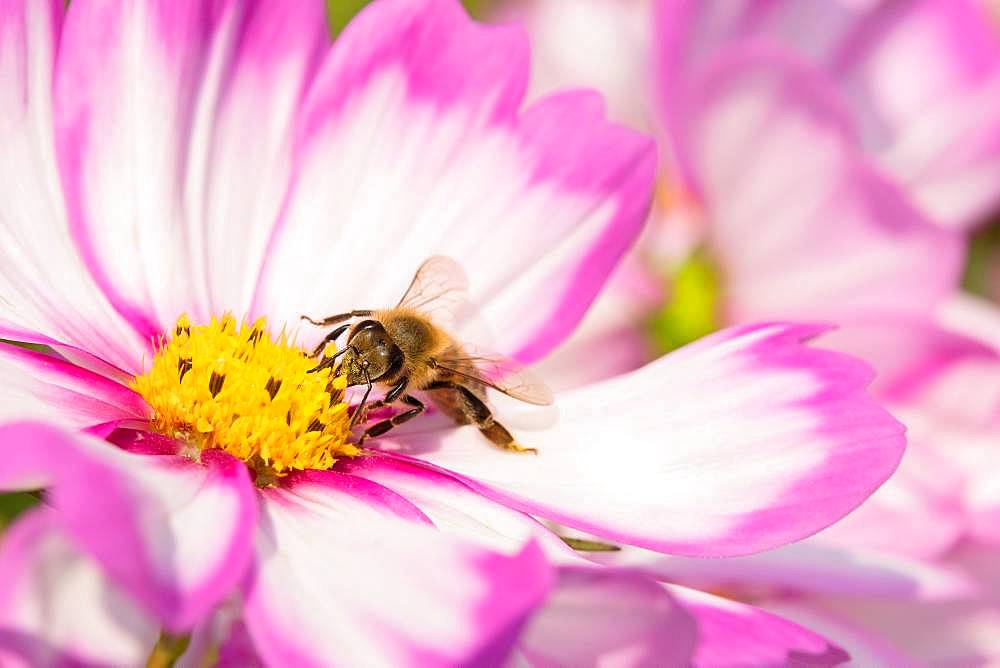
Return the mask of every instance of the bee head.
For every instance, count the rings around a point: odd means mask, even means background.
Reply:
[[[348,386],[365,384],[391,378],[402,369],[404,359],[402,351],[390,338],[380,322],[373,320],[364,320],[354,327],[348,339],[348,349],[344,356],[343,368],[347,375]]]

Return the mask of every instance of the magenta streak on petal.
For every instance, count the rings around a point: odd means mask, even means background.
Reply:
[[[120,313],[148,344],[151,352],[153,342],[162,331],[155,323],[155,318],[150,311],[127,301],[118,290],[101,263],[87,228],[86,216],[83,210],[84,194],[82,156],[87,144],[86,132],[87,120],[81,116],[86,112],[80,111],[79,116],[72,125],[57,133],[57,148],[60,158],[59,163],[66,200],[70,231],[82,258],[94,279],[116,310]]]
[[[52,392],[45,397],[58,403],[60,394],[68,402],[72,402],[75,409],[83,406],[96,415],[106,414],[109,419],[130,416],[140,420],[150,418],[151,412],[144,400],[134,391],[119,383],[53,356],[0,342],[0,355],[13,358],[30,367],[37,369],[39,384],[48,384]],[[72,388],[64,388],[50,382],[48,378],[53,376],[56,378],[63,377],[72,384]],[[89,390],[90,394],[83,394]]]
[[[121,384],[127,384],[133,375],[90,352],[54,339],[38,332],[0,325],[0,338],[21,343],[29,343],[49,346],[76,366],[87,369],[107,378],[114,380]]]
[[[323,2],[302,2],[291,5],[280,0],[264,0],[254,3],[233,50],[253,65],[255,71],[266,77],[276,76],[278,67],[292,54],[298,54],[306,42],[310,43],[309,64],[305,69],[304,81],[310,81],[322,54],[331,41],[325,28],[326,17]]]
[[[107,433],[99,434],[102,438],[124,450],[133,454],[156,455],[179,455],[185,444],[177,440],[157,433],[144,430],[141,425],[124,421],[118,421],[100,426],[108,429]]]
[[[321,489],[327,487],[356,498],[372,506],[388,512],[403,519],[428,524],[434,524],[417,506],[393,491],[379,484],[367,479],[345,473],[334,471],[309,470],[293,472],[281,480],[281,487],[295,492],[297,488],[317,487]],[[280,495],[271,495],[270,499],[280,502],[284,501]]]
[[[122,315],[151,348],[163,329],[157,322],[148,293],[144,295],[144,303],[135,303],[125,297],[107,271],[95,246],[90,230],[104,221],[94,219],[95,213],[87,211],[89,166],[84,159],[92,150],[89,129],[99,123],[92,120],[95,87],[92,73],[80,56],[85,53],[90,64],[99,63],[103,55],[117,59],[116,49],[127,48],[128,38],[151,36],[124,34],[142,29],[128,23],[148,20],[147,12],[153,15],[156,46],[168,52],[164,57],[178,64],[186,58],[182,52],[204,47],[212,24],[229,3],[221,1],[179,0],[145,3],[138,7],[125,0],[101,3],[93,2],[75,3],[70,6],[57,60],[55,94],[56,151],[71,235],[89,271],[114,308]],[[132,239],[122,239],[122,248],[116,252],[139,252],[132,245]],[[136,85],[127,81],[122,85]]]
[[[597,295],[612,270],[637,237],[642,228],[651,205],[657,165],[656,147],[651,139],[605,120],[602,100],[598,94],[585,91],[574,91],[551,96],[539,102],[524,113],[519,124],[521,140],[539,157],[531,179],[536,184],[553,183],[571,193],[581,193],[618,198],[618,210],[578,263],[562,297],[542,328],[515,353],[514,357],[525,363],[537,361],[567,337],[576,326]],[[608,155],[623,156],[609,162]],[[602,197],[595,206],[603,204],[607,201]]]

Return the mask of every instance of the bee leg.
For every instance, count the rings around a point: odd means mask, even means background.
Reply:
[[[342,335],[350,326],[350,324],[344,324],[329,332],[313,350],[311,357],[317,357],[325,349],[326,345],[332,341],[334,341]]]
[[[396,401],[405,390],[409,381],[408,377],[403,377],[389,390],[383,398],[359,407],[358,411],[363,411],[363,413],[359,413],[359,418],[356,423],[364,423],[367,419],[367,414],[371,411],[380,409],[391,404]]]
[[[301,315],[300,318],[306,320],[312,324],[319,326],[328,326],[338,324],[348,319],[358,317],[367,317],[373,314],[373,310],[355,310],[353,311],[330,316],[317,320],[305,315]]]
[[[396,415],[391,418],[378,422],[366,429],[359,442],[362,443],[368,438],[379,436],[419,415],[425,410],[425,406],[421,401],[410,395],[403,395],[400,400],[413,407],[406,411]]]
[[[469,423],[475,424],[486,438],[493,444],[501,449],[514,452],[537,454],[537,449],[524,447],[517,443],[514,437],[503,425],[496,421],[489,407],[481,398],[464,386],[447,382],[438,382],[427,387],[427,389],[449,389],[459,394],[461,400],[460,405]]]

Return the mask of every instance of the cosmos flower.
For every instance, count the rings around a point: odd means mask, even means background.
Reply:
[[[842,656],[815,635],[756,611],[690,592],[683,613],[667,590],[629,572],[577,570],[566,546],[531,517],[553,519],[612,540],[671,553],[711,556],[742,554],[797,540],[841,518],[888,478],[903,451],[902,427],[865,395],[870,371],[854,359],[806,345],[824,326],[772,323],[729,329],[625,377],[558,396],[558,417],[523,432],[537,456],[493,450],[476,430],[433,416],[360,446],[349,434],[349,395],[329,370],[314,373],[306,352],[321,334],[299,328],[299,317],[395,303],[420,261],[437,253],[459,258],[470,274],[472,299],[498,331],[501,351],[527,364],[540,359],[570,333],[640,228],[650,202],[655,160],[650,140],[604,120],[599,96],[572,90],[520,109],[528,71],[526,40],[518,28],[478,28],[452,0],[383,0],[362,13],[330,47],[319,3],[86,0],[38,2],[0,1],[0,232],[0,335],[48,347],[42,353],[3,343],[0,482],[5,490],[44,490],[45,505],[17,521],[3,542],[0,646],[31,664],[60,659],[130,664],[144,659],[160,628],[202,643],[234,604],[233,636],[245,636],[264,662],[280,664],[428,664],[501,660],[513,647],[528,660],[549,657],[548,639],[585,654],[637,646],[662,660],[691,653],[697,617],[708,662],[721,657],[731,630],[759,623],[775,631],[773,643],[746,637],[738,656]],[[579,601],[622,601],[635,625],[575,647],[559,633]]]

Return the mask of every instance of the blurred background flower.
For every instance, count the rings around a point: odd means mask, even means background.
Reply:
[[[994,578],[983,565],[996,558],[997,472],[1000,467],[1000,321],[997,316],[1000,224],[995,217],[1000,188],[1000,63],[996,26],[983,5],[973,1],[853,2],[622,2],[587,0],[571,3],[541,1],[503,4],[496,14],[522,18],[533,34],[537,86],[592,85],[606,93],[611,113],[650,128],[662,139],[661,186],[648,231],[572,340],[550,362],[550,375],[569,385],[582,381],[576,360],[613,350],[613,363],[587,371],[611,376],[728,323],[769,316],[812,316],[843,325],[824,344],[861,355],[880,371],[874,390],[909,428],[909,448],[898,473],[861,510],[806,543],[757,557],[719,562],[655,561],[673,578],[696,576],[747,600],[768,601],[825,629],[857,654],[858,665],[898,665],[922,660],[937,665],[984,665],[998,660],[1000,629]],[[894,576],[882,561],[880,585],[872,586],[870,560],[898,560],[911,585],[921,579],[921,562],[969,577],[973,589],[952,588],[941,603],[922,586],[887,587]],[[620,553],[609,560],[643,561]]]

